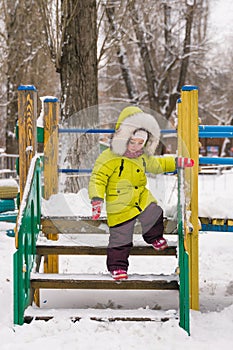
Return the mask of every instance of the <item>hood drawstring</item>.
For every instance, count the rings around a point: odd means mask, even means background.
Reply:
[[[119,169],[119,173],[118,177],[120,177],[124,168],[124,159],[121,159],[121,164]]]

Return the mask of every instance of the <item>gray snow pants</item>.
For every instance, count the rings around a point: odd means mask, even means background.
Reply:
[[[127,271],[129,263],[128,264],[128,259],[130,252],[130,250],[133,245],[133,235],[134,227],[136,219],[140,221],[142,229],[142,234],[143,238],[146,243],[151,244],[159,237],[162,237],[164,231],[163,216],[163,212],[162,208],[155,203],[151,203],[147,208],[136,217],[130,220],[110,228],[110,233],[109,242],[107,250],[107,267],[109,271],[121,269]]]

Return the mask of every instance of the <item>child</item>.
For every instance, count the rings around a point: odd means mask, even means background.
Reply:
[[[174,157],[158,157],[154,156],[155,151],[160,139],[160,129],[154,117],[145,113],[136,106],[132,106],[124,108],[119,116],[111,142],[110,148],[101,153],[97,159],[93,169],[89,184],[89,195],[92,205],[92,219],[97,220],[101,213],[102,202],[106,199],[106,209],[110,235],[107,251],[107,267],[112,276],[116,280],[127,279],[128,260],[133,238],[133,230],[137,218],[140,222],[142,227],[142,234],[145,242],[152,245],[155,250],[162,250],[167,248],[167,242],[163,236],[164,227],[163,224],[163,211],[161,207],[157,205],[157,201],[146,187],[147,182],[146,171],[155,174],[166,172],[173,172],[176,168],[176,162]]]

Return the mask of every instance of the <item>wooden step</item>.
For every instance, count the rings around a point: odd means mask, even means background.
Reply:
[[[47,255],[106,255],[106,246],[75,246],[58,244],[54,243],[55,244],[47,244],[49,245],[42,244],[38,244],[36,248],[37,254],[42,256]],[[152,255],[161,256],[159,255],[166,256],[176,256],[176,245],[170,246],[166,249],[161,251],[157,251],[152,248],[154,247],[147,245],[149,246],[135,246],[131,248],[130,255],[141,255],[154,256]]]
[[[146,275],[133,274],[129,276],[127,280],[118,281],[114,281],[109,274],[101,274],[97,275],[93,274],[47,274],[33,273],[31,276],[31,287],[34,289],[99,289],[105,289],[120,290],[124,289],[139,290],[178,290],[179,288],[178,280],[179,280],[178,276],[174,274],[170,275],[154,275],[150,274]]]
[[[65,319],[69,319],[73,322],[77,322],[84,318],[86,319],[103,322],[129,321],[136,322],[165,322],[171,319],[178,319],[178,313],[174,310],[165,311],[159,310],[143,309],[141,308],[136,310],[120,309],[122,310],[114,309],[89,309],[91,308],[83,309],[62,309],[62,314],[60,310],[41,309],[37,308],[30,307],[25,310],[24,319],[25,323],[29,323],[35,320],[41,320],[48,321],[54,318],[61,319],[61,317]]]
[[[105,233],[105,231],[98,228],[99,224],[107,224],[106,218],[100,219],[95,221],[90,218],[86,217],[77,217],[42,217],[41,219],[42,229],[43,233],[48,234],[74,234],[83,232],[92,233]]]
[[[41,217],[42,230],[44,234],[70,234],[81,233],[85,231],[88,233],[105,233],[105,230],[98,227],[102,224],[107,225],[107,218],[101,218],[97,220],[92,220],[91,217],[81,217],[73,216],[71,217]],[[166,219],[164,221],[165,233],[177,233],[177,222]],[[135,225],[135,232],[140,231],[140,225]]]

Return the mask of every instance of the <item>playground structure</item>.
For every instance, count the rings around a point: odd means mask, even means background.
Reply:
[[[18,159],[18,155],[8,154],[0,151],[0,221],[15,222],[17,215],[17,208],[18,185],[17,180],[16,163]]]
[[[198,216],[198,173],[199,155],[198,136],[199,132],[198,119],[198,87],[188,86],[182,87],[181,98],[178,102],[178,157],[191,157],[195,162],[195,166],[191,169],[182,167],[178,168],[178,227],[179,241],[178,248],[179,276],[150,276],[149,281],[141,276],[117,283],[109,278],[97,279],[95,275],[82,279],[59,275],[58,254],[82,254],[105,255],[105,247],[96,245],[95,247],[83,246],[66,247],[59,244],[58,235],[62,233],[64,222],[56,222],[56,218],[52,220],[41,217],[41,178],[42,162],[36,151],[37,135],[38,129],[36,125],[36,89],[31,86],[21,86],[19,90],[19,110],[18,135],[20,150],[19,172],[20,176],[20,197],[21,203],[16,228],[16,245],[17,251],[14,256],[14,323],[23,324],[25,317],[25,310],[34,297],[35,302],[39,305],[39,288],[91,289],[135,289],[168,290],[179,289],[180,311],[179,310],[180,326],[190,333],[189,318],[189,308],[199,310],[198,271],[198,233],[199,229]],[[44,99],[44,129],[38,132],[44,143],[43,165],[44,177],[44,198],[47,199],[58,191],[58,134],[59,104],[56,98]],[[150,247],[134,247],[130,253],[134,255],[176,255],[176,247],[170,246],[166,251],[156,252]],[[37,237],[41,229],[48,239],[53,240],[55,244],[37,245]],[[40,261],[41,256],[44,256],[44,274],[39,274],[39,262],[37,266],[36,273],[32,273],[34,260]],[[75,217],[68,227],[74,233],[78,223]],[[186,216],[187,210],[191,212],[190,218]],[[94,132],[106,132],[106,130],[98,130]],[[88,132],[83,129],[79,132]],[[186,198],[187,206],[183,198]]]
[[[0,179],[0,221],[14,222],[16,221],[17,213],[16,207],[17,207],[18,185],[17,181],[16,180],[12,178],[8,179],[9,178],[3,178],[5,179]]]

